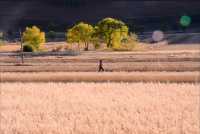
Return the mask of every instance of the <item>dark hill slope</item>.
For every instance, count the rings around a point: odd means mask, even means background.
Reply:
[[[78,21],[86,21],[91,23],[95,23],[99,20],[104,17],[112,17],[119,18],[127,22],[131,27],[133,23],[142,29],[146,31],[156,29],[162,27],[166,29],[170,29],[174,30],[178,29],[177,23],[178,23],[180,16],[185,15],[183,14],[190,15],[192,18],[193,22],[190,29],[196,29],[196,28],[200,21],[200,2],[190,1],[154,1],[144,1],[112,0],[108,1],[76,0],[28,0],[0,0],[0,29],[7,30],[11,29],[16,30],[20,27],[24,27],[28,25],[39,25],[45,28],[51,29],[55,28],[63,31],[67,27]]]

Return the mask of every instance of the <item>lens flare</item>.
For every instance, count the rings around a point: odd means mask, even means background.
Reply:
[[[185,15],[180,18],[180,22],[181,26],[186,27],[187,27],[191,24],[192,20],[190,16],[187,16]]]
[[[164,38],[164,33],[162,31],[158,30],[157,30],[153,32],[152,39],[157,42],[159,42],[163,40]]]

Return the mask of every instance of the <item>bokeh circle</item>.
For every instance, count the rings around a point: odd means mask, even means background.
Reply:
[[[180,25],[184,27],[187,27],[191,24],[192,20],[190,16],[185,15],[181,17],[180,20]]]
[[[152,39],[157,42],[159,42],[163,40],[164,38],[164,32],[161,31],[161,30],[157,30],[153,32]]]

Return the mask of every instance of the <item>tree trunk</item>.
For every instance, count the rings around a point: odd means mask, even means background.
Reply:
[[[112,48],[112,37],[113,31],[112,31],[109,36],[107,47],[110,48]]]
[[[109,49],[111,46],[111,38],[109,38],[107,46]]]
[[[80,44],[78,42],[78,49],[80,52]]]
[[[89,46],[87,42],[85,42],[85,49],[83,50],[88,51],[89,50]]]

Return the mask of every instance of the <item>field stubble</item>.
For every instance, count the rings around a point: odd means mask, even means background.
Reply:
[[[162,51],[154,52],[156,51],[148,52],[150,51],[144,52],[103,52],[93,51],[91,52],[84,52],[78,56],[48,56],[42,57],[44,56],[34,57],[25,57],[25,65],[17,66],[21,61],[20,57],[10,56],[0,56],[0,72],[58,72],[93,72],[98,70],[99,59],[102,59],[105,70],[114,72],[125,71],[129,71],[133,72],[138,71],[175,71],[183,72],[188,71],[199,71],[200,65],[200,55],[198,51],[194,52],[186,51],[180,51],[176,52],[170,51]]]
[[[158,134],[200,134],[199,105],[199,84],[172,84],[150,83],[89,83],[42,83],[38,84],[32,83],[1,83],[1,123],[1,134],[12,134],[16,133],[25,134],[29,133],[40,134],[87,134]]]
[[[1,78],[1,82],[109,82],[142,82],[186,82],[195,83],[200,82],[200,76],[199,72],[105,72],[101,73],[93,72],[40,72],[38,73],[1,73],[0,78]]]
[[[160,52],[123,52],[88,52],[76,57],[33,57],[24,59],[29,66],[15,66],[20,61],[19,57],[0,57],[0,69],[1,81],[0,86],[1,90],[0,107],[0,133],[3,134],[95,134],[164,134],[200,134],[200,121],[198,117],[200,117],[200,111],[199,69],[199,52],[193,50],[189,51],[179,51],[172,52],[172,50]],[[105,60],[105,68],[111,71],[158,71],[156,72],[117,72],[95,73],[99,59]],[[111,81],[120,82],[136,82],[140,81],[141,83],[112,83]],[[82,72],[66,73],[72,71],[92,71],[90,72]],[[164,83],[142,83],[141,81],[146,82],[166,82]],[[59,83],[61,82],[82,82],[80,83]],[[173,71],[171,72],[158,72],[160,71]],[[101,83],[90,83],[92,82],[103,82]],[[110,81],[109,83],[103,83],[106,81]],[[180,83],[182,82],[192,82],[190,83]],[[8,73],[10,72],[19,72],[17,73]],[[179,82],[179,84],[170,82]]]

